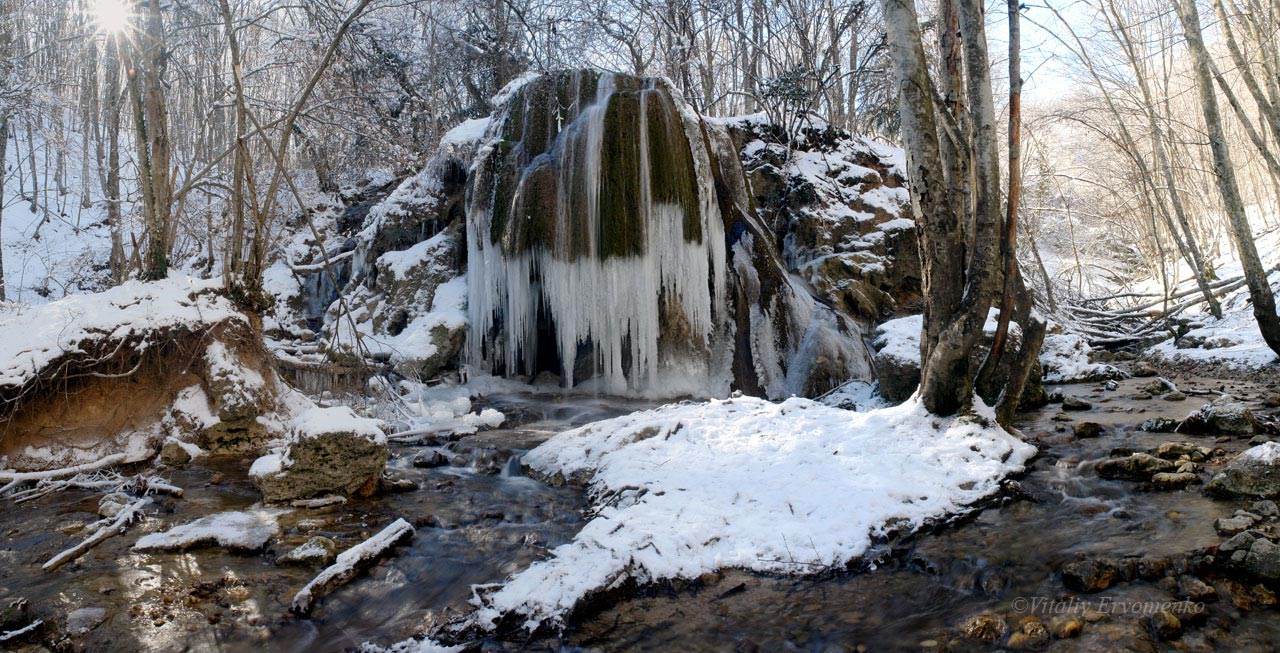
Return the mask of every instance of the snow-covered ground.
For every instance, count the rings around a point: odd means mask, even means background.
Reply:
[[[1019,471],[1036,450],[999,428],[984,408],[982,418],[940,419],[929,415],[917,401],[859,414],[797,397],[777,404],[756,398],[740,397],[699,403],[674,404],[592,424],[560,434],[528,454],[523,462],[539,474],[588,480],[594,515],[572,542],[553,549],[550,557],[513,576],[505,584],[477,589],[477,610],[470,623],[484,628],[508,614],[519,616],[526,628],[562,624],[565,615],[587,596],[630,579],[642,581],[689,578],[726,567],[802,575],[840,567],[866,552],[876,537],[895,531],[911,531],[928,522],[959,512],[996,490],[1001,478]]]

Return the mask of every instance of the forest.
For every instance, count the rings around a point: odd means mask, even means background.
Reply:
[[[1280,636],[1280,0],[380,0],[0,0],[0,514],[0,650],[20,652],[696,652],[1275,651]]]

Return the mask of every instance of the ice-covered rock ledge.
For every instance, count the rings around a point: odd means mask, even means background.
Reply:
[[[503,620],[532,629],[561,626],[581,599],[629,580],[644,582],[696,577],[723,567],[802,576],[841,566],[866,552],[874,537],[892,530],[911,530],[937,518],[956,513],[997,490],[1001,478],[1019,471],[1036,450],[995,425],[993,417],[982,407],[978,418],[942,419],[929,415],[915,398],[895,407],[857,414],[796,397],[780,403],[745,397],[701,403],[670,405],[588,425],[560,434],[529,453],[523,461],[539,474],[588,480],[594,516],[574,539],[500,586],[477,588],[477,610],[465,627],[489,630]]]

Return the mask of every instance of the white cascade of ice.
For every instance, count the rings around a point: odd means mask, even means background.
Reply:
[[[707,152],[687,123],[679,136],[690,143],[696,169],[701,239],[686,241],[684,209],[678,205],[652,201],[647,103],[661,99],[652,81],[640,91],[639,184],[643,250],[638,254],[601,256],[597,236],[602,224],[613,217],[602,213],[601,159],[606,133],[606,113],[615,88],[613,75],[603,74],[598,80],[595,102],[562,128],[550,153],[558,169],[555,251],[540,244],[522,252],[508,253],[491,239],[489,195],[474,191],[468,208],[469,364],[486,372],[535,373],[540,319],[553,324],[562,384],[568,387],[585,380],[574,377],[580,345],[591,344],[591,384],[599,391],[615,393],[682,394],[724,394],[728,388],[727,372],[713,369],[724,356],[712,356],[725,314],[726,259],[724,230],[715,199]],[[575,253],[566,244],[572,229],[570,203],[582,200],[587,204],[587,251]],[[659,348],[665,304],[667,317],[676,309],[687,326],[684,347]],[[495,147],[502,121],[492,121],[489,147]],[[567,198],[570,189],[587,194],[585,198]],[[585,173],[588,178],[572,181],[568,176]],[[512,214],[510,220],[530,220],[529,216]]]

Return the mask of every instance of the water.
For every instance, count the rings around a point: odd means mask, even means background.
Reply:
[[[57,532],[60,524],[94,521],[98,494],[70,491],[7,509],[0,515],[0,594],[26,596],[41,615],[57,615],[85,605],[107,608],[109,620],[82,639],[84,651],[340,651],[370,641],[386,644],[418,633],[466,608],[473,584],[495,582],[535,561],[582,527],[585,498],[577,488],[553,488],[519,474],[514,457],[565,427],[648,407],[643,401],[538,396],[489,399],[512,418],[508,428],[474,435],[440,449],[457,464],[430,470],[412,468],[411,459],[429,447],[396,447],[390,468],[422,485],[420,490],[316,510],[297,510],[283,517],[284,536],[263,554],[229,554],[206,549],[179,554],[133,554],[127,547],[155,523],[137,526],[56,573],[42,574],[38,565],[83,536]],[[770,577],[733,571],[682,587],[649,588],[616,604],[591,606],[562,638],[488,642],[495,649],[633,651],[930,651],[928,644],[949,642],[967,617],[989,610],[1011,615],[1016,598],[1069,596],[1056,571],[1076,554],[1176,556],[1220,542],[1211,523],[1248,503],[1208,500],[1196,489],[1180,492],[1137,492],[1133,483],[1097,479],[1090,464],[1120,445],[1141,450],[1171,439],[1186,439],[1239,452],[1248,442],[1134,432],[1132,427],[1153,416],[1180,417],[1201,403],[1198,396],[1181,403],[1123,400],[1141,380],[1129,380],[1113,393],[1087,385],[1061,386],[1065,392],[1090,397],[1096,408],[1072,416],[1119,427],[1092,441],[1054,432],[1057,405],[1023,415],[1018,424],[1029,436],[1037,434],[1041,453],[1020,483],[1035,501],[1013,501],[983,510],[962,522],[883,547],[873,570],[831,571],[816,578]],[[366,537],[399,516],[420,525],[412,545],[322,601],[309,619],[287,615],[288,600],[317,570],[275,565],[275,558],[314,534],[326,535],[346,546]],[[252,504],[258,497],[239,460],[191,465],[170,475],[188,493],[184,499],[160,499],[160,516],[168,525]],[[1280,614],[1267,610],[1237,611],[1223,597],[1206,626],[1190,629],[1180,642],[1191,650],[1269,651],[1280,645]],[[1174,650],[1173,644],[1146,642],[1138,618],[1118,615],[1086,625],[1080,638],[1054,642],[1053,651]],[[1085,599],[1169,600],[1171,594],[1151,583],[1134,581]],[[1183,390],[1219,385],[1208,380],[1175,380]],[[1255,400],[1263,388],[1240,384],[1232,392]],[[989,646],[963,640],[958,650],[993,650]]]

